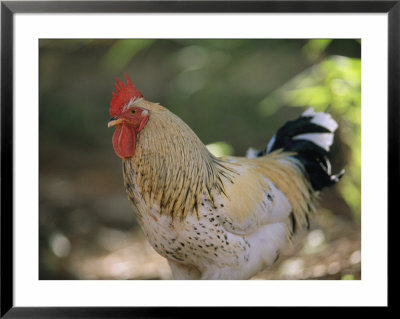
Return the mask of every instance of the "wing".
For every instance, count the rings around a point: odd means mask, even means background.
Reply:
[[[255,232],[261,227],[265,225],[281,222],[291,223],[294,229],[296,223],[303,223],[307,219],[306,214],[312,206],[309,186],[298,165],[287,153],[276,152],[269,155],[252,159],[246,158],[226,157],[222,159],[238,173],[232,182],[225,182],[226,197],[219,197],[221,212],[218,218],[227,231],[240,235],[249,235]]]

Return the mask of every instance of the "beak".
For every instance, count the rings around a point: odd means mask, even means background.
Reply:
[[[108,123],[108,128],[112,127],[113,126],[117,125],[123,122],[123,120],[117,117],[113,118],[111,118]]]

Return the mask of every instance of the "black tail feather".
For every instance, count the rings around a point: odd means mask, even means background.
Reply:
[[[298,136],[304,134],[316,133],[322,134],[327,133],[332,135],[337,126],[336,122],[327,114],[323,113],[315,113],[312,111],[307,111],[307,115],[305,114],[294,121],[290,121],[280,128],[268,146],[266,150],[254,154],[257,156],[262,156],[279,149],[283,149],[284,151],[297,153],[293,156],[301,163],[306,175],[309,179],[314,190],[318,191],[325,187],[335,184],[342,176],[344,172],[343,170],[337,175],[331,174],[331,161],[332,155],[329,150],[331,142],[328,140],[321,142],[314,138]]]

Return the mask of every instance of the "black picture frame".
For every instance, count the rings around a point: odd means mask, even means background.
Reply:
[[[13,297],[13,154],[13,21],[15,13],[82,13],[157,12],[190,13],[242,12],[253,13],[258,12],[283,13],[388,13],[388,19],[388,160],[389,172],[381,172],[388,175],[388,202],[389,212],[397,213],[396,195],[399,184],[399,158],[400,128],[398,124],[399,116],[400,92],[400,0],[394,1],[1,1],[1,282],[1,318],[114,318],[159,317],[173,318],[197,315],[226,315],[226,308],[214,308],[211,313],[209,308],[198,308],[194,310],[190,308],[165,307],[161,308],[125,307],[15,307]],[[235,310],[236,315],[247,315],[245,307]],[[296,315],[305,314],[306,309],[296,308]],[[394,223],[389,222],[388,227],[394,227]],[[390,296],[388,303],[390,309]]]

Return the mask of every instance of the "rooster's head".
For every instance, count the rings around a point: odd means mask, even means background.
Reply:
[[[139,107],[137,102],[141,100],[143,96],[139,90],[133,85],[127,74],[125,73],[126,85],[118,79],[116,79],[117,83],[115,85],[116,93],[113,91],[113,97],[110,104],[110,114],[111,118],[108,123],[108,127],[117,126],[113,136],[113,146],[116,153],[120,158],[125,159],[134,156],[136,143],[137,134],[143,129],[147,122],[149,117],[149,111],[143,108]]]

